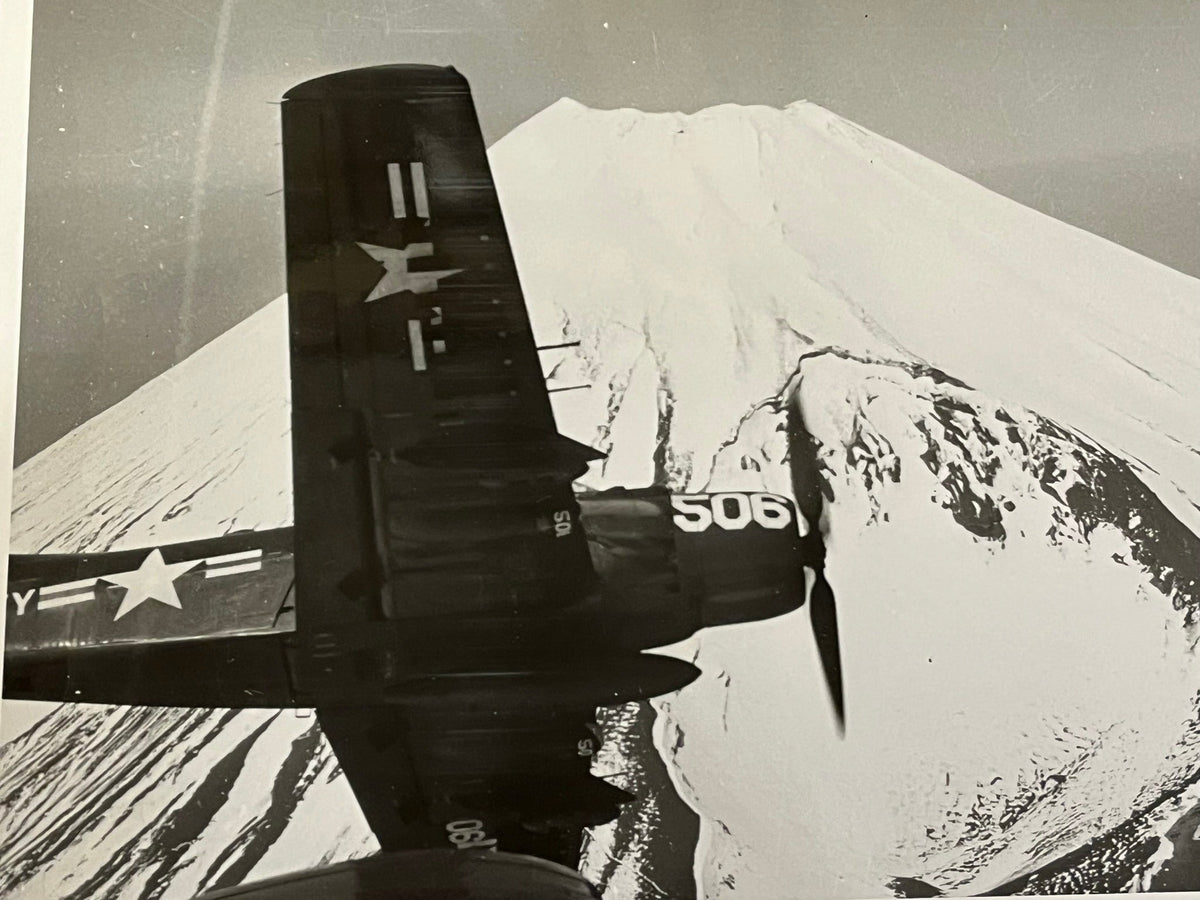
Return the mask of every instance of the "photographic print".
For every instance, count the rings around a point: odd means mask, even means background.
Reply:
[[[231,0],[33,4],[26,201],[0,755],[0,893],[11,898],[542,897],[672,900],[1087,894],[1200,890],[1200,632],[1200,217],[1200,12],[1186,3],[581,3]]]

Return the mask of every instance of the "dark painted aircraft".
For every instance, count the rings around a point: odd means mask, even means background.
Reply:
[[[289,90],[282,105],[291,362],[295,526],[142,549],[79,555],[13,556],[10,561],[3,693],[7,698],[163,706],[313,708],[379,844],[380,856],[225,892],[237,897],[592,897],[577,873],[583,829],[613,820],[630,795],[589,773],[598,742],[596,707],[653,697],[682,688],[699,674],[690,663],[642,651],[679,640],[703,627],[761,619],[793,610],[805,601],[804,565],[814,569],[824,615],[815,620],[838,717],[842,715],[836,632],[817,531],[802,539],[793,502],[764,492],[673,495],[660,486],[577,494],[572,485],[601,454],[558,433],[467,81],[451,68],[388,66],[337,73]],[[819,518],[820,497],[798,492],[807,513]]]

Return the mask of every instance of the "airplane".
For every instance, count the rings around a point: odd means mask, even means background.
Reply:
[[[578,872],[583,830],[613,820],[633,797],[589,772],[600,742],[596,708],[659,696],[683,688],[700,674],[689,662],[644,651],[674,643],[705,627],[765,619],[794,610],[806,601],[805,566],[813,572],[814,628],[838,722],[844,718],[833,594],[823,576],[824,543],[815,524],[802,539],[797,506],[787,497],[761,492],[672,493],[662,485],[583,492],[573,485],[602,454],[559,433],[500,208],[468,82],[451,67],[388,65],[339,72],[304,82],[284,94],[282,112],[291,381],[294,525],[140,549],[10,557],[3,688],[6,698],[173,707],[312,708],[382,851],[374,857],[219,892],[212,897],[598,897]],[[801,512],[814,524],[822,517],[811,442],[797,418],[793,466]]]

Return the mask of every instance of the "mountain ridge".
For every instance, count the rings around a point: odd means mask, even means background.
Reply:
[[[1089,832],[1132,834],[1125,881],[1150,879],[1170,821],[1149,820],[1195,777],[1193,726],[1200,676],[1190,655],[1196,584],[1182,575],[1196,558],[1200,465],[1196,367],[1180,349],[1199,334],[1200,283],[1077,230],[1051,227],[962,178],[817,106],[718,107],[691,115],[593,111],[560,101],[493,147],[491,158],[538,342],[581,344],[545,356],[551,383],[593,387],[552,395],[560,431],[610,452],[584,484],[792,492],[786,411],[797,402],[820,445],[829,570],[842,618],[849,725],[844,742],[835,736],[803,610],[773,621],[704,631],[668,651],[699,662],[705,675],[681,694],[611,712],[605,774],[651,799],[590,840],[587,864],[613,900],[657,896],[641,872],[696,888],[701,896],[875,896],[897,875],[955,890],[988,888],[1076,850]],[[373,845],[321,743],[290,719],[239,716],[209,733],[231,773],[229,800],[211,808],[206,771],[161,756],[172,777],[145,795],[147,831],[129,835],[70,799],[79,774],[66,755],[121,747],[132,766],[148,731],[178,729],[187,716],[63,709],[1,755],[0,823],[24,833],[70,833],[87,858],[55,841],[6,847],[3,869],[22,875],[22,890],[86,882],[97,896],[184,896],[227,871],[257,877],[369,851]],[[146,545],[291,522],[286,320],[282,298],[17,470],[13,547],[74,550]],[[211,813],[168,874],[159,842],[182,831],[176,808]],[[45,742],[56,778],[34,782],[14,753]],[[1061,744],[1067,731],[1101,747],[1079,765]],[[1136,285],[1145,333],[1118,329]],[[305,764],[285,765],[299,739]],[[1093,856],[1067,873],[1079,884]]]
[[[548,220],[536,230],[537,245],[527,244],[524,228],[514,231],[514,248],[534,310],[578,296],[605,310],[624,290],[639,295],[638,270],[669,273],[671,280],[701,291],[705,264],[691,252],[692,227],[707,243],[723,245],[716,277],[738,274],[742,291],[765,299],[786,294],[809,302],[807,333],[817,342],[857,350],[896,347],[987,392],[1077,426],[1107,446],[1143,460],[1151,471],[1176,473],[1170,482],[1194,496],[1200,489],[1200,422],[1195,385],[1200,381],[1194,346],[1200,345],[1200,281],[1078,228],[1022,206],[812,103],[786,107],[719,107],[692,114],[591,111],[577,104],[552,106],[493,147],[494,166],[514,174],[498,181],[503,204],[515,216]],[[1163,497],[1183,520],[1200,531],[1198,511],[1175,497]],[[867,320],[884,338],[864,336],[853,322]],[[595,280],[596,258],[617,269]],[[1138,409],[1139,423],[1104,400]],[[610,234],[592,223],[612,221],[620,233]],[[1111,365],[1114,351],[1129,371]],[[759,278],[750,260],[768,272]],[[577,258],[585,246],[593,259]]]

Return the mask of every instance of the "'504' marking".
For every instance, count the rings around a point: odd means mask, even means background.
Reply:
[[[776,530],[787,528],[793,521],[792,507],[786,499],[769,493],[749,493],[727,492],[714,494],[672,495],[672,505],[675,510],[674,523],[681,530],[694,533],[703,532],[714,524],[723,529],[733,531],[743,529],[752,522],[764,528]]]
[[[569,535],[573,532],[573,527],[571,519],[571,514],[569,510],[561,510],[553,512],[553,526],[556,537],[565,537]]]

